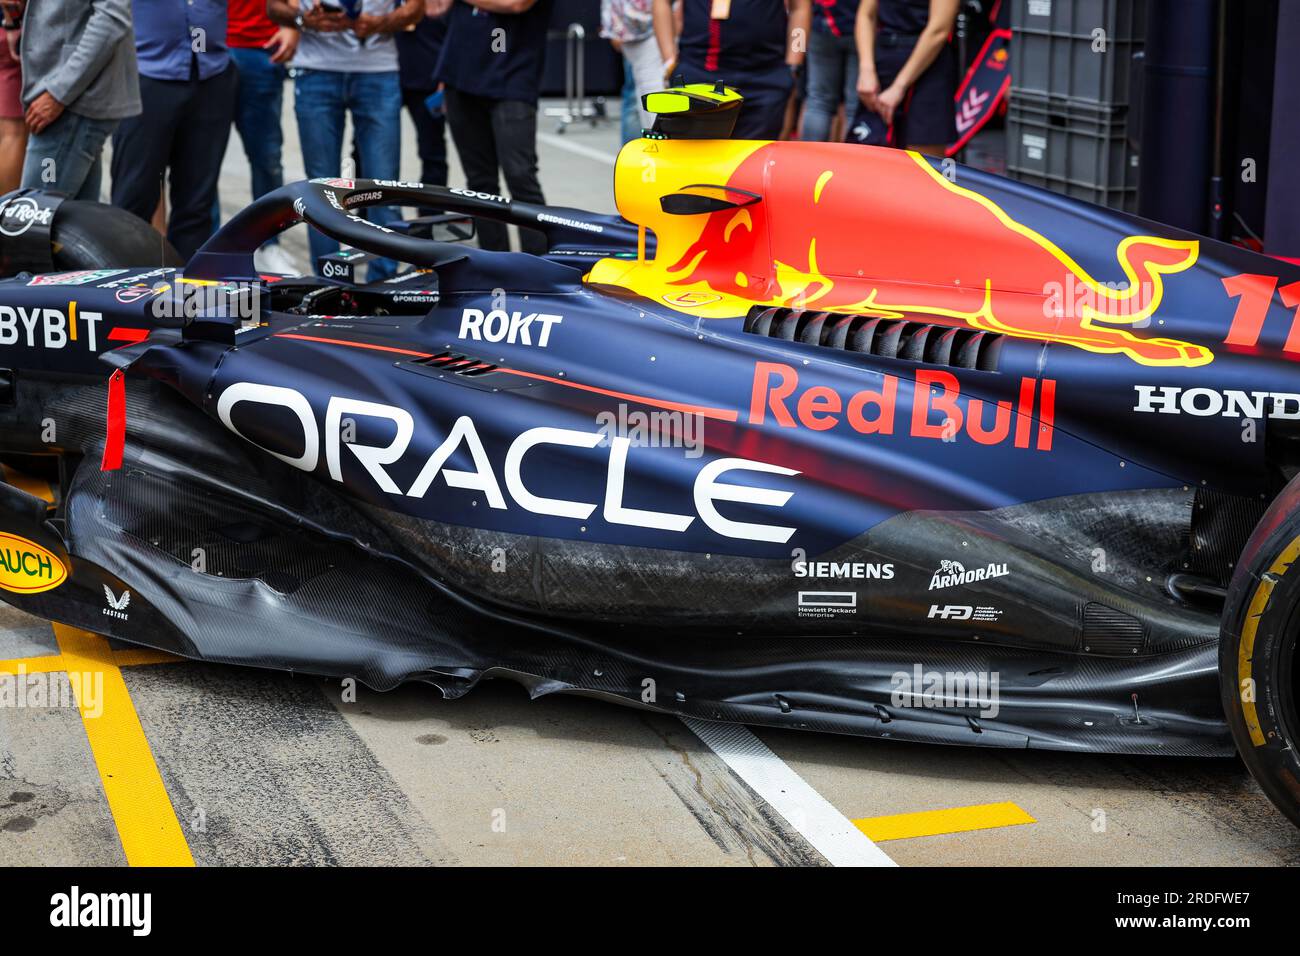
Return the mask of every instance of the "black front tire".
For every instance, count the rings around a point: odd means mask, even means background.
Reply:
[[[54,218],[51,236],[54,264],[59,271],[118,267],[183,266],[184,260],[169,242],[148,224],[135,215],[117,207],[91,201],[67,200],[60,205]]]
[[[1234,574],[1224,614],[1220,648],[1220,683],[1225,712],[1242,760],[1267,796],[1296,826],[1300,827],[1300,716],[1297,699],[1300,656],[1296,649],[1300,638],[1300,488],[1294,481],[1270,508],[1249,541]]]

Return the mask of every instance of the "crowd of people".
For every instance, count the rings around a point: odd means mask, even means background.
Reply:
[[[955,106],[958,65],[950,42],[961,0],[602,0],[602,32],[623,54],[626,66],[623,133],[625,140],[634,137],[649,118],[633,112],[640,97],[676,77],[689,83],[724,81],[743,92],[745,100],[733,134],[736,138],[844,141],[901,146],[939,155],[955,137]]]
[[[537,109],[553,0],[0,0],[6,42],[0,45],[0,195],[19,186],[55,190],[74,198],[101,199],[105,145],[111,144],[110,201],[154,224],[186,259],[209,237],[219,222],[218,180],[233,126],[248,160],[252,199],[283,184],[281,112],[286,81],[293,79],[294,115],[307,177],[356,176],[400,180],[402,109],[415,129],[422,182],[447,185],[449,130],[469,189],[521,199],[543,203],[536,151]],[[847,139],[939,151],[952,139],[956,64],[948,43],[959,0],[600,0],[602,33],[621,53],[627,66],[622,129],[627,140],[652,123],[639,98],[675,80],[729,83],[746,96],[733,136],[741,138]],[[299,271],[273,242],[259,251],[259,268],[283,272]],[[482,222],[478,242],[490,250],[510,247],[505,226]],[[313,230],[310,241],[314,260],[338,247]],[[541,236],[524,231],[524,251],[540,251]],[[389,276],[395,263],[373,263],[370,278]],[[400,214],[382,207],[368,212],[380,224]],[[351,156],[344,157],[346,120],[353,128]]]

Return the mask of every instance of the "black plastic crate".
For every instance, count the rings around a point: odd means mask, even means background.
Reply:
[[[1129,140],[1127,128],[1128,108],[1090,107],[1066,101],[1022,94],[1011,97],[1007,120],[1007,175],[1014,179],[1111,208],[1136,212],[1139,171],[1139,155]]]
[[[1143,48],[1145,36],[1146,0],[1006,0],[1012,3],[1011,59],[1014,89],[1035,95],[1061,97],[1076,102],[1114,107],[1131,106],[1134,81],[1134,54]],[[1096,51],[1097,30],[1104,32],[1104,52]]]

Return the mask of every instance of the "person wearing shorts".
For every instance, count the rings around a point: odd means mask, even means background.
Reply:
[[[912,149],[941,157],[946,146],[955,139],[955,95],[958,79],[958,63],[949,41],[958,12],[959,0],[861,0],[856,21],[856,41],[859,59],[858,97],[860,102],[847,131],[847,141]]]
[[[20,33],[20,19],[10,17],[14,13],[20,13],[22,7],[12,4],[4,4],[4,38],[0,43],[0,195],[18,187],[21,179],[27,137],[22,100],[22,74],[17,52]]]

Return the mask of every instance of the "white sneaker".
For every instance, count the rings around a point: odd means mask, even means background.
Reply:
[[[279,243],[274,243],[263,246],[254,252],[254,266],[259,272],[272,274],[297,276],[303,274],[301,270],[286,250]]]

